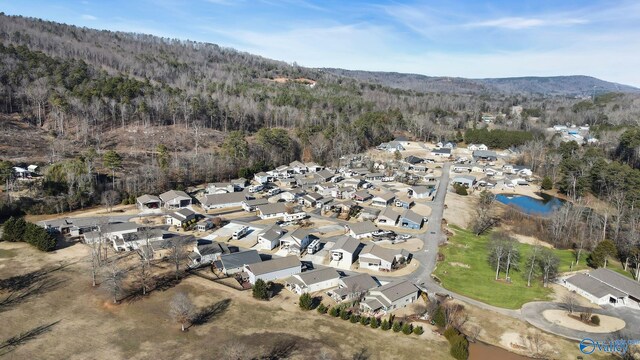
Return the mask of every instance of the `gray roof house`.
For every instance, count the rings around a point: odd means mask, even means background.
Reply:
[[[397,309],[405,307],[411,304],[418,299],[420,290],[413,284],[406,280],[398,280],[377,288],[371,289],[365,297],[364,301],[361,302],[361,309],[371,313],[387,313]]]
[[[333,300],[337,302],[348,301],[356,299],[359,299],[371,289],[377,288],[379,284],[371,275],[363,273],[349,276],[339,279],[338,284],[338,288],[328,292],[328,295],[332,297]]]
[[[206,194],[201,202],[202,207],[207,210],[216,209],[220,209],[232,207],[241,207],[244,200],[246,200],[246,194],[243,192],[231,192],[233,193],[211,194]]]
[[[335,238],[335,241],[330,250],[331,257],[330,264],[332,266],[348,270],[356,260],[363,244],[358,240],[350,236],[343,235]]]
[[[386,192],[384,193],[373,197],[372,201],[372,205],[377,206],[388,206],[393,203],[393,202],[395,198],[395,194],[391,192]]]
[[[265,219],[283,217],[287,212],[287,207],[282,203],[275,203],[271,204],[259,205],[257,207],[258,216],[262,219]]]
[[[182,208],[170,212],[165,215],[166,219],[166,225],[182,226],[188,222],[196,218],[196,213],[188,208]]]
[[[472,188],[475,184],[476,182],[476,178],[475,176],[467,175],[459,175],[461,176],[457,176],[452,179],[452,184],[456,184],[464,186],[468,188]]]
[[[409,258],[411,254],[405,250],[384,248],[369,242],[360,253],[359,258],[359,264],[360,268],[382,271],[390,271],[394,269]]]
[[[137,198],[136,201],[137,206],[141,211],[151,209],[159,209],[161,206],[162,201],[158,196],[145,194]]]
[[[239,252],[226,254],[220,256],[220,260],[214,263],[216,267],[222,271],[227,275],[231,275],[241,271],[245,265],[248,265],[258,263],[262,261],[259,254],[256,250],[248,250]]]
[[[475,161],[496,161],[497,159],[497,155],[495,151],[483,150],[476,150],[472,152],[472,156]]]
[[[170,209],[187,207],[192,204],[192,198],[188,194],[183,191],[175,190],[171,190],[166,192],[159,195],[159,197],[162,201],[165,208]]]
[[[313,293],[324,290],[337,287],[340,276],[336,270],[330,267],[326,268],[316,269],[293,275],[285,280],[285,287],[294,293],[300,295],[304,293]]]
[[[250,264],[244,266],[244,270],[247,274],[251,284],[255,284],[257,279],[261,279],[266,282],[285,278],[301,272],[301,263],[298,257],[294,255],[272,259],[267,261]]]
[[[575,291],[589,300],[593,303],[600,305],[609,304],[615,306],[624,306],[636,309],[640,309],[640,283],[606,268],[600,268],[584,274],[577,274],[564,280],[564,285],[570,290]]]
[[[376,223],[391,226],[395,226],[400,216],[400,214],[392,209],[391,207],[387,207],[379,214]]]
[[[424,217],[418,214],[411,210],[407,209],[401,216],[398,224],[399,226],[416,230],[421,229],[424,222]]]
[[[350,235],[357,239],[359,239],[373,236],[373,232],[377,231],[379,229],[370,221],[364,221],[362,222],[354,223],[350,223],[346,225],[349,229]]]
[[[274,225],[262,231],[258,236],[258,244],[262,250],[269,250],[273,249],[278,246],[282,237],[287,231],[277,225]]]

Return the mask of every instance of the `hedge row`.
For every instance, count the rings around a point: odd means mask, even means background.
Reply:
[[[57,242],[56,237],[43,228],[33,223],[28,222],[21,218],[10,217],[3,225],[3,229],[2,240],[12,242],[26,242],[42,251],[51,251],[55,249]]]

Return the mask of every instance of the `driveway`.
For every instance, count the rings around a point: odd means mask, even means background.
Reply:
[[[523,318],[532,325],[551,333],[568,338],[580,341],[585,338],[590,338],[594,340],[606,340],[614,338],[618,339],[622,338],[635,339],[640,339],[640,312],[636,310],[623,307],[616,307],[606,306],[600,309],[594,308],[588,308],[595,314],[606,315],[623,319],[626,323],[626,327],[615,333],[610,334],[594,333],[570,329],[553,323],[544,318],[542,314],[545,310],[564,310],[562,304],[549,302],[532,302],[524,305],[521,310]],[[583,312],[583,308],[579,307],[575,312]]]

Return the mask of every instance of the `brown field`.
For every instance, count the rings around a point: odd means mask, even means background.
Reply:
[[[24,244],[0,243],[0,278],[16,280],[34,284],[25,297],[12,304],[0,303],[0,312],[3,325],[0,329],[0,354],[12,359],[240,359],[270,355],[274,358],[311,359],[349,359],[364,347],[372,359],[405,359],[427,354],[430,359],[448,359],[448,350],[443,338],[434,337],[429,329],[421,336],[381,331],[311,312],[303,312],[296,307],[297,297],[284,289],[269,302],[254,301],[249,291],[238,291],[217,283],[191,275],[176,285],[155,290],[145,297],[125,299],[116,305],[111,304],[109,297],[103,290],[91,287],[89,266],[86,260],[87,248],[79,244],[48,254],[40,253]],[[191,326],[187,332],[181,333],[179,325],[168,316],[169,302],[177,291],[186,291],[199,309],[214,305],[215,310],[204,324]],[[1,281],[0,299],[5,299],[9,292],[6,287],[20,283]],[[23,339],[13,346],[6,346],[7,340],[22,333]],[[171,272],[169,264],[160,264],[153,272]],[[48,270],[44,273],[33,274],[39,270]],[[137,262],[133,257],[129,257],[130,262]],[[30,275],[22,278],[17,275]]]

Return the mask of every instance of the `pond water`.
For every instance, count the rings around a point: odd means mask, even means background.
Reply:
[[[564,202],[564,201],[556,197],[542,193],[537,194],[543,199],[539,199],[523,195],[499,194],[496,196],[496,200],[504,204],[514,206],[523,212],[536,215],[550,215],[554,209],[559,208]]]
[[[495,360],[531,360],[532,358],[516,354],[502,348],[482,343],[483,342],[476,342],[470,343],[469,352],[469,360],[488,360],[486,359]]]

